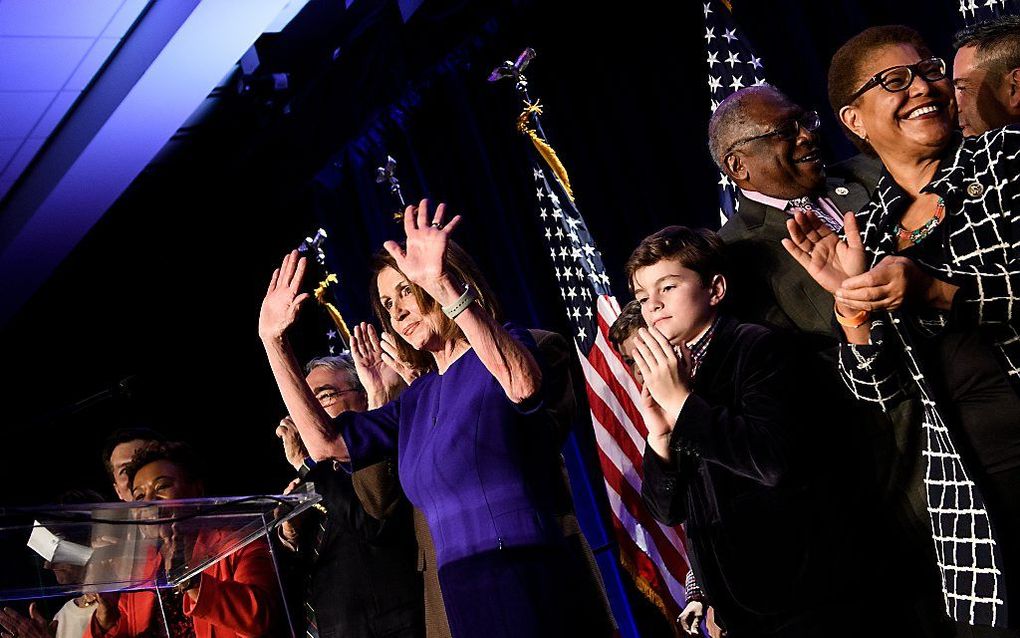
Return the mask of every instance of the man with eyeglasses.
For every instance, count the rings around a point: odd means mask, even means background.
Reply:
[[[410,506],[399,486],[394,463],[379,463],[350,474],[327,461],[316,463],[310,458],[290,417],[283,418],[276,431],[282,442],[286,459],[302,477],[287,487],[289,492],[301,481],[311,482],[323,497],[322,509],[278,528],[278,539],[292,568],[290,590],[301,602],[292,606],[301,635],[313,638],[347,638],[385,635],[409,638],[424,636],[422,581],[417,569],[417,551]],[[348,356],[314,358],[306,366],[306,382],[330,418],[346,411],[365,411],[385,397],[369,397],[359,380],[354,364]]]
[[[814,281],[785,250],[780,243],[787,235],[786,220],[797,210],[810,210],[830,228],[840,229],[845,211],[858,210],[869,201],[869,189],[857,182],[833,177],[827,179],[816,132],[821,124],[817,112],[803,110],[776,88],[764,84],[740,90],[726,98],[715,111],[709,123],[709,148],[714,161],[739,190],[736,214],[718,231],[728,248],[733,270],[731,285],[737,305],[736,312],[746,320],[797,329],[835,343],[831,315],[833,297]]]
[[[955,34],[954,47],[957,51],[953,63],[953,80],[959,113],[959,124],[965,136],[976,136],[993,129],[1020,122],[1020,16],[1006,15],[968,27]]]

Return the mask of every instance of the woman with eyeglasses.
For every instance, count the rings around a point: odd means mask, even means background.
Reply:
[[[956,107],[944,60],[936,58],[915,30],[901,26],[872,27],[848,41],[834,55],[829,73],[829,100],[855,144],[880,158],[885,168],[871,202],[855,215],[847,214],[843,239],[815,218],[798,213],[790,223],[786,248],[835,299],[835,317],[845,336],[839,363],[844,380],[858,399],[889,407],[907,391],[922,402],[918,435],[924,446],[927,505],[947,610],[966,635],[1016,636],[1020,621],[1006,617],[1006,601],[1011,594],[1020,605],[1020,404],[1020,258],[1020,128],[1005,127],[966,140],[955,130]]]

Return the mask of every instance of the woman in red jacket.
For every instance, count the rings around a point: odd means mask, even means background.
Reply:
[[[167,636],[159,609],[162,605],[171,638],[245,638],[271,635],[276,623],[280,599],[274,563],[263,538],[218,562],[174,590],[159,590],[160,602],[153,591],[140,591],[102,596],[85,638],[145,638]],[[194,455],[185,444],[151,442],[137,452],[127,470],[135,500],[148,501],[201,497],[204,491]],[[217,532],[200,533],[194,543],[193,555],[203,555],[203,549],[216,543]],[[162,556],[172,555],[171,542],[163,542]]]

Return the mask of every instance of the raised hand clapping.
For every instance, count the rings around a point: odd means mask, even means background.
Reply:
[[[639,329],[634,345],[634,358],[643,380],[641,399],[639,409],[648,432],[648,443],[661,458],[669,459],[668,442],[675,423],[690,391],[692,362],[689,350],[683,345],[679,355],[660,331],[653,327]]]
[[[791,238],[782,240],[783,246],[811,276],[820,285],[830,293],[834,293],[846,279],[864,273],[867,268],[865,250],[861,240],[856,218],[852,212],[847,212],[844,218],[845,241],[814,215],[798,211],[786,222]]]
[[[383,361],[404,380],[408,386],[424,372],[414,367],[409,363],[401,359],[393,334],[387,332],[383,332],[379,344],[382,351]]]
[[[387,352],[385,343],[380,340],[375,328],[370,324],[363,322],[355,327],[351,341],[351,351],[358,376],[368,395],[370,408],[379,406],[393,399],[405,385],[409,385],[418,375],[412,367],[397,358],[396,351],[390,344],[391,351]],[[389,336],[384,332],[383,339]]]

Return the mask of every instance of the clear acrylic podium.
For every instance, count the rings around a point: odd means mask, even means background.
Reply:
[[[282,496],[228,497],[128,503],[111,503],[0,509],[0,606],[13,606],[18,602],[93,593],[155,591],[172,589],[262,537],[274,532],[277,526],[316,505],[322,498],[311,489]],[[283,617],[289,617],[278,569],[276,581]],[[294,635],[289,623],[282,619],[280,625],[289,629],[283,634]]]

